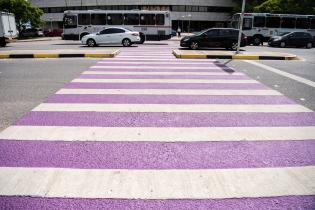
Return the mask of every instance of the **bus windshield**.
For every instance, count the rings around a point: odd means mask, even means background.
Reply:
[[[77,26],[77,16],[73,15],[65,15],[63,20],[64,24],[64,28],[76,28]]]

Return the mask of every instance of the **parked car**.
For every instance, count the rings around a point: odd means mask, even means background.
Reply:
[[[177,36],[177,32],[176,31],[172,29],[171,34],[171,36]]]
[[[188,47],[191,49],[195,50],[201,47],[222,47],[228,49],[236,50],[237,48],[239,30],[230,28],[212,28],[200,32],[192,36],[187,36],[181,39],[180,46],[183,47]],[[241,45],[242,47],[247,45],[247,37],[243,34],[242,33],[241,41]]]
[[[314,43],[314,39],[311,34],[304,32],[289,32],[291,33],[280,34],[282,35],[278,36],[271,37],[269,41],[268,40],[268,45],[271,46],[285,47],[289,46],[300,47],[312,48]]]
[[[112,28],[107,28],[97,33],[85,35],[81,40],[81,43],[90,46],[88,47],[93,47],[97,45],[104,44],[121,44],[125,47],[131,46],[132,44],[141,42],[140,41],[140,37],[139,32],[133,31],[128,30],[128,29],[116,27],[110,27]]]
[[[54,37],[61,36],[63,32],[63,29],[53,29],[52,31],[50,30],[45,30],[44,33],[45,36]]]
[[[16,27],[15,16],[14,14],[5,12],[0,12],[0,47],[5,47],[7,43],[14,39],[16,39],[18,35],[18,32]]]
[[[20,34],[20,37],[35,37],[44,36],[44,34],[42,30],[43,29],[37,28],[31,28],[23,30],[22,30]]]

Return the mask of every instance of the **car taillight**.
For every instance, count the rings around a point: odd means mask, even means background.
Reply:
[[[139,36],[139,34],[137,33],[132,33],[133,36]]]

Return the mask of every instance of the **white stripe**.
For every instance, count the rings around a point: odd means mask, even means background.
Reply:
[[[229,76],[233,75],[240,76],[244,76],[244,74],[242,73],[230,73],[232,74],[225,72],[136,72],[132,71],[128,72],[108,71],[86,71],[81,74],[89,74],[108,75],[162,75],[160,76],[167,75],[190,75],[197,76],[201,75],[216,76]]]
[[[181,127],[86,127],[80,126],[76,127],[68,126],[11,126],[0,133],[0,139],[15,140],[38,140],[61,141],[146,141],[169,142],[182,142],[205,141],[254,141],[277,140],[310,140],[315,139],[315,126],[287,127],[195,127],[189,127],[185,128]]]
[[[244,62],[246,62],[255,65],[264,69],[280,75],[291,79],[310,86],[312,87],[315,87],[315,82],[293,74],[288,73],[272,67],[253,61],[248,61],[250,60]]]
[[[111,66],[106,65],[102,66],[92,66],[89,68],[100,69],[192,69],[190,70],[199,69],[209,69],[207,70],[214,69],[222,70],[226,69],[230,69],[231,68],[220,67],[214,66],[216,67],[206,66],[197,67],[179,66],[153,66],[149,65],[145,66]]]
[[[219,199],[230,198],[287,196],[294,195],[315,195],[315,166],[306,166],[304,167],[262,168],[226,169],[174,169],[170,170],[102,169],[77,169],[55,168],[38,168],[4,167],[0,168],[0,196],[23,196],[83,198],[103,198],[136,199]]]
[[[148,95],[247,95],[245,96],[252,95],[282,95],[281,93],[274,90],[208,90],[206,89],[202,90],[194,89],[196,90],[186,89],[131,89],[61,89],[55,94],[128,94],[126,95],[131,94],[139,95],[143,94]]]
[[[168,112],[172,113],[177,112],[217,112],[271,112],[279,113],[288,112],[312,112],[312,110],[306,108],[300,105],[244,105],[210,104],[187,104],[183,105],[175,104],[94,104],[60,103],[43,103],[38,106],[31,111],[69,111],[67,112],[76,111],[101,112]]]
[[[152,62],[154,61],[147,63],[150,64],[154,65],[157,64],[175,64],[181,66],[181,65],[185,65],[189,64],[190,65],[212,65],[213,67],[213,63],[196,62],[191,63],[185,62],[186,63],[179,62],[175,60],[175,62],[166,62],[162,61],[158,62]],[[121,61],[115,62],[109,61],[103,62],[105,61],[101,61],[97,63],[102,64],[114,64],[118,63],[123,64],[133,65],[137,66],[139,64],[146,64],[143,62],[129,62]]]
[[[251,79],[249,80],[231,80],[225,79],[227,80],[203,79],[75,79],[70,82],[77,83],[185,83],[214,84],[220,83],[229,84],[249,84],[258,83],[260,82]]]

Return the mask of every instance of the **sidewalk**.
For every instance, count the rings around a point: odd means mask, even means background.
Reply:
[[[80,49],[76,50],[70,49],[45,50],[14,50],[10,51],[0,52],[0,59],[19,58],[56,58],[77,57],[85,57],[102,58],[115,57],[121,51],[117,48],[112,48],[104,50],[86,49],[82,50]]]
[[[286,53],[274,52],[253,52],[241,51],[241,54],[237,54],[236,55],[234,51],[218,50],[173,50],[173,54],[174,54],[176,58],[193,59],[232,59],[253,60],[298,60],[299,58],[295,55]]]

